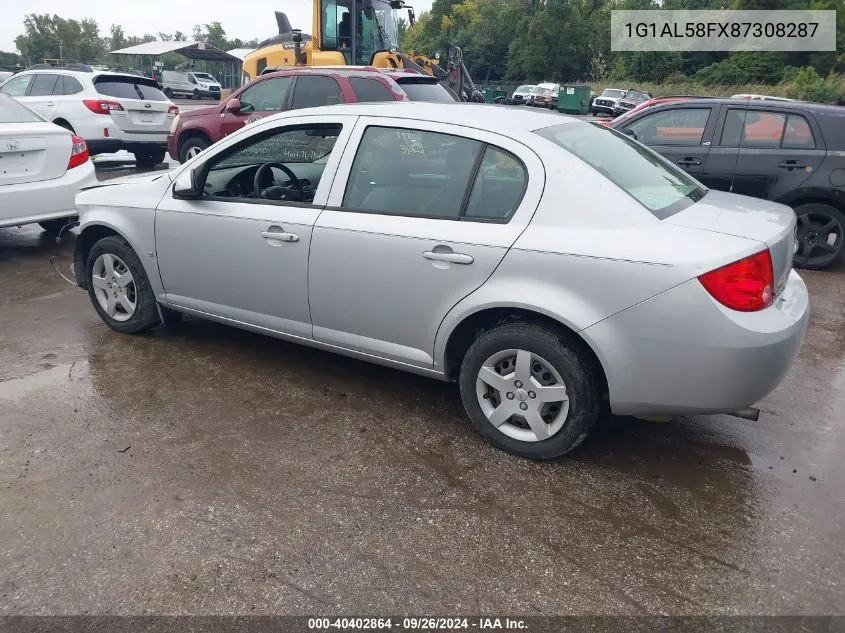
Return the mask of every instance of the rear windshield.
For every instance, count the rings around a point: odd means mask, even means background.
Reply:
[[[415,78],[410,78],[406,79],[400,79],[398,82],[403,90],[413,102],[414,101],[448,103],[454,103],[457,99],[438,82],[432,82],[424,79],[421,81]]]
[[[535,131],[540,135],[573,154],[594,168],[640,203],[659,219],[665,219],[701,200],[708,190],[680,169],[640,143],[611,129],[600,125],[576,123],[559,125]]]
[[[4,94],[0,94],[0,124],[5,123],[26,123],[43,121],[44,120],[30,110],[19,103],[14,99]]]
[[[101,76],[93,79],[96,89],[100,95],[126,99],[139,99],[149,101],[168,101],[167,96],[157,88],[154,80],[138,77]]]

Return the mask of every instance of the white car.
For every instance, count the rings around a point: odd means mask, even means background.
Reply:
[[[56,232],[75,219],[76,213],[74,201],[76,193],[82,188],[95,185],[97,180],[85,141],[67,130],[45,121],[33,112],[6,95],[0,94],[0,227],[38,223],[47,231]]]
[[[133,153],[138,167],[148,167],[162,162],[165,156],[168,131],[179,109],[163,94],[153,79],[128,74],[108,72],[96,72],[85,66],[53,67],[46,65],[40,65],[18,73],[0,85],[0,92],[10,95],[44,118],[76,134],[85,140],[92,155],[126,150]]]

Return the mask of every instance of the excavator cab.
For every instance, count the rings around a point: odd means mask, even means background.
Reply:
[[[320,40],[320,50],[341,52],[347,65],[372,65],[376,52],[398,50],[398,23],[396,11],[402,4],[393,0],[319,0],[320,22],[321,27]]]

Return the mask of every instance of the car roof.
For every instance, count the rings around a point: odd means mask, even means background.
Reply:
[[[803,109],[808,111],[841,116],[845,116],[845,109],[841,106],[815,103],[811,102],[793,100],[789,101],[771,100],[752,100],[741,98],[740,99],[727,97],[690,97],[688,98],[678,98],[678,100],[683,99],[684,104],[696,104],[701,103],[739,106],[746,107],[750,109],[758,109],[763,110],[775,108],[790,108]]]
[[[300,110],[290,110],[290,115],[305,115],[309,116],[330,115],[376,116],[431,122],[446,122],[457,125],[496,132],[529,132],[561,124],[582,122],[574,118],[556,113],[530,110],[524,108],[499,105],[470,103],[392,102],[376,102],[374,103],[354,103],[308,108],[307,113]],[[275,116],[284,117],[287,113]]]

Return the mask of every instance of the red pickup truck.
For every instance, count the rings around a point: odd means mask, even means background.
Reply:
[[[215,106],[183,111],[174,121],[168,137],[168,152],[175,161],[185,162],[229,134],[258,119],[288,110],[344,103],[386,101],[408,101],[452,102],[458,100],[457,96],[450,92],[433,77],[415,72],[402,70],[383,70],[372,67],[340,67],[334,68],[299,67],[263,74],[235,92],[226,100]]]

